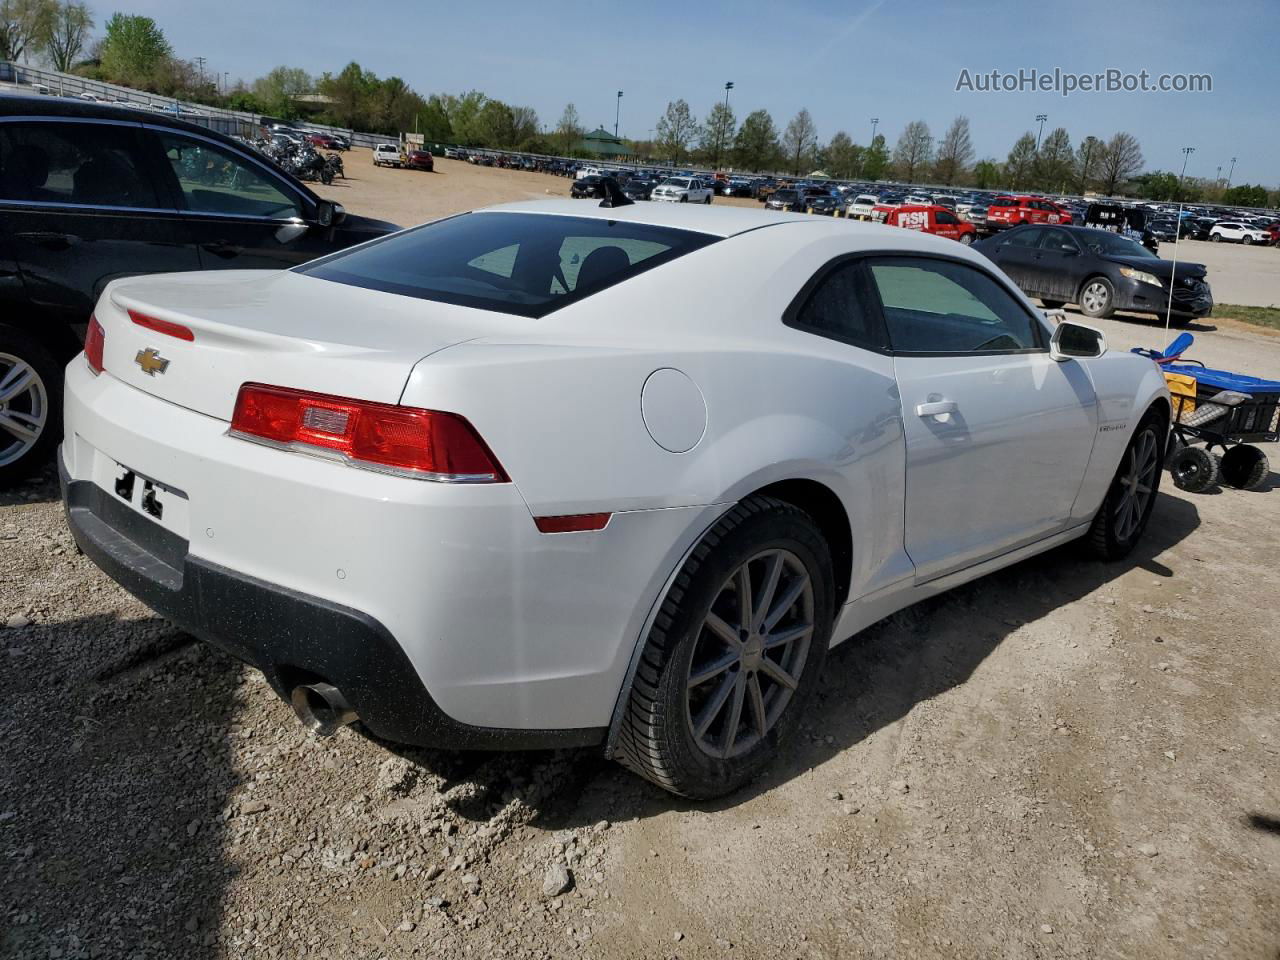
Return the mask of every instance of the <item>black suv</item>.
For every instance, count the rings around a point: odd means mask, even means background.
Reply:
[[[285,268],[399,229],[393,224],[347,214],[339,205],[322,199],[258,152],[209,129],[157,113],[47,97],[0,97],[0,405],[0,487],[44,463],[60,436],[62,366],[80,350],[91,312],[104,286],[114,278],[149,273],[210,269]]]

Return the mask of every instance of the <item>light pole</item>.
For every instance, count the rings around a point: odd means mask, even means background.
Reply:
[[[1039,131],[1037,135],[1036,146],[1036,150],[1038,151],[1041,141],[1043,131],[1043,127],[1048,118],[1047,114],[1037,114],[1035,118],[1039,125]]]
[[[623,91],[619,90],[616,95],[615,124],[615,140],[618,136],[620,111],[620,103],[624,94]]]
[[[204,80],[204,66],[208,59],[202,56],[194,58],[198,65],[199,69],[199,81],[201,86],[203,86]]]
[[[1180,174],[1178,184],[1178,200],[1181,204],[1183,191],[1182,186],[1188,161],[1191,154],[1195,153],[1195,148],[1191,146],[1182,147],[1182,152],[1184,155],[1184,160]]]
[[[724,87],[725,93],[724,105],[725,107],[725,113],[721,120],[720,127],[717,131],[715,167],[719,168],[724,135],[728,132],[726,125],[728,116],[729,96],[729,91],[734,88],[734,82],[726,82]]]
[[[1237,157],[1232,157],[1230,170],[1226,182],[1225,189],[1229,189],[1233,177],[1234,167],[1237,161]]]
[[[874,142],[876,134],[876,129],[879,123],[879,118],[871,118],[872,129],[871,134],[871,141],[870,145],[874,145]]]

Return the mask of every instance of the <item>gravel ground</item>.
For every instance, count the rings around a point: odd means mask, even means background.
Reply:
[[[1280,717],[1276,712],[1279,476],[1262,492],[1188,496],[1165,487],[1145,542],[1128,563],[1103,566],[1062,548],[892,617],[834,651],[801,735],[771,775],[715,804],[679,802],[587,752],[467,755],[393,748],[346,729],[330,740],[311,739],[255,673],[162,622],[75,553],[49,474],[0,497],[0,863],[0,956],[19,958],[500,957],[1059,958],[1276,957],[1280,941]],[[452,176],[377,170],[380,191],[415,179],[414,210],[479,194],[539,193],[547,178],[451,165]],[[1199,334],[1207,355],[1247,356],[1276,371],[1280,339],[1252,336],[1242,345],[1209,329]],[[363,180],[342,188],[351,210],[388,215],[357,202]]]

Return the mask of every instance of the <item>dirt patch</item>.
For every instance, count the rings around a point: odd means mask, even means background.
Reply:
[[[48,474],[0,499],[0,678],[0,954],[9,957],[553,957],[1046,958],[1274,957],[1280,945],[1280,718],[1277,714],[1280,477],[1258,493],[1161,494],[1146,542],[1128,563],[1105,566],[1060,549],[895,616],[834,651],[801,735],[767,778],[714,805],[677,801],[589,753],[463,754],[397,749],[346,730],[328,741],[310,738],[257,674],[162,622],[75,553]],[[567,185],[567,180],[441,162],[442,174],[367,169],[350,163],[361,179],[332,189],[352,210],[407,221]],[[1280,344],[1257,336],[1241,344],[1206,329],[1205,349],[1276,370]]]

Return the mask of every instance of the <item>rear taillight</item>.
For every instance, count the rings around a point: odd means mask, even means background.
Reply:
[[[84,350],[87,363],[91,371],[96,375],[100,374],[104,369],[103,357],[105,342],[105,333],[102,326],[95,316],[91,316],[86,336]]]
[[[493,454],[468,421],[457,414],[382,404],[247,382],[240,388],[229,432],[234,436],[286,449],[334,457],[355,466],[413,478],[456,483],[504,483],[509,479]]]

